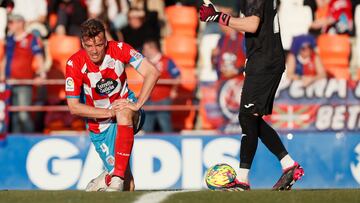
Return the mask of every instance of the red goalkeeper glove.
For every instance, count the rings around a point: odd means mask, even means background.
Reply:
[[[200,8],[200,20],[206,22],[216,22],[227,26],[229,25],[229,21],[231,16],[222,12],[219,12],[217,11],[212,3],[211,3],[207,5],[202,5]]]

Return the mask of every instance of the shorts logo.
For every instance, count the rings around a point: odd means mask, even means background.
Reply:
[[[114,166],[115,160],[113,156],[108,156],[106,159],[106,161],[109,165]]]
[[[70,77],[66,78],[65,84],[66,83],[65,91],[74,91],[75,87],[74,86],[74,82],[73,78]]]
[[[106,78],[106,79],[103,78],[97,82],[96,85],[95,91],[99,94],[102,95],[109,94],[117,87],[118,83],[117,81],[110,78]]]
[[[249,103],[249,104],[243,106],[248,109],[249,108],[255,106],[253,103]]]

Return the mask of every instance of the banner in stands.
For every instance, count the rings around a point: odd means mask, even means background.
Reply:
[[[7,131],[8,119],[7,105],[9,98],[10,94],[6,87],[6,84],[4,83],[0,83],[0,142],[2,138],[3,139]]]
[[[350,81],[333,79],[325,80],[320,80],[306,87],[303,86],[301,81],[290,82],[285,79],[281,83],[277,93],[273,110],[273,115],[265,117],[277,130],[284,131],[341,131],[345,130],[350,131],[356,131],[360,129],[360,105],[359,101],[360,95],[360,81]],[[243,80],[237,78],[225,81],[219,81],[215,83],[203,83],[199,86],[203,96],[200,102],[201,109],[200,111],[203,125],[205,129],[218,129],[227,132],[232,132],[237,133],[242,132],[238,123],[238,110],[240,106],[240,98],[243,84]]]
[[[20,190],[27,189],[61,190],[70,189],[84,189],[87,183],[102,171],[102,164],[91,144],[88,136],[35,136],[9,135],[0,147],[0,189]],[[220,135],[216,136],[142,136],[136,138],[131,162],[132,170],[135,178],[135,182],[137,190],[172,189],[205,189],[204,175],[207,169],[217,163],[228,163],[234,167],[238,167],[238,162],[240,143],[240,137]],[[300,163],[305,169],[305,175],[294,188],[352,188],[360,186],[360,136],[354,132],[345,134],[339,133],[296,133],[282,136],[285,146],[287,146],[292,157]],[[250,175],[250,179],[252,188],[265,188],[270,189],[281,175],[281,169],[278,161],[260,142]]]

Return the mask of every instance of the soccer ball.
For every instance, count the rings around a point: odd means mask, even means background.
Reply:
[[[208,170],[205,176],[205,181],[207,185],[210,190],[219,190],[226,186],[228,184],[234,181],[236,177],[236,173],[234,169],[229,165],[224,163],[220,163],[222,164],[217,164],[208,169]]]

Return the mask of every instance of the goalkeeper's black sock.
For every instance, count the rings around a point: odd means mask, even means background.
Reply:
[[[259,118],[259,137],[266,147],[280,160],[285,157],[288,153],[283,144],[279,136],[275,130],[270,126],[261,118]]]

